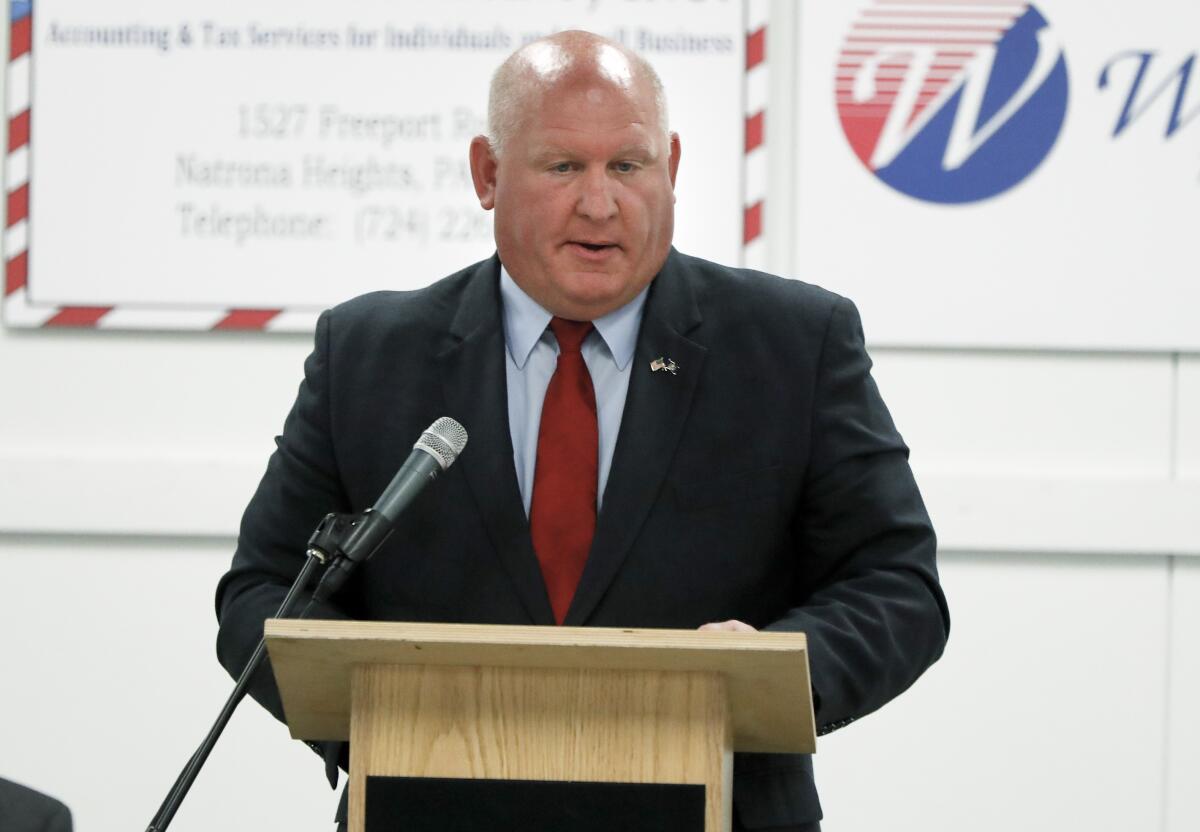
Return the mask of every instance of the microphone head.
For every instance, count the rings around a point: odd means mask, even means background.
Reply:
[[[451,417],[440,417],[428,428],[414,445],[414,449],[421,449],[433,457],[444,471],[454,462],[467,443],[468,435],[462,425]]]

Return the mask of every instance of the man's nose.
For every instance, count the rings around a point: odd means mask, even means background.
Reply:
[[[615,184],[604,169],[597,171],[588,171],[580,180],[581,191],[577,203],[577,213],[592,220],[607,220],[616,215],[618,208],[614,192]]]

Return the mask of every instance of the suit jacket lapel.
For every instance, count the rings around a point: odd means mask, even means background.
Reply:
[[[597,529],[585,571],[563,624],[582,625],[593,612],[624,561],[660,491],[684,425],[707,350],[684,336],[702,320],[683,260],[674,250],[652,285],[637,342],[626,401]],[[652,373],[650,363],[659,356],[677,363],[676,375],[664,370]]]
[[[447,404],[451,414],[465,426],[470,437],[460,464],[493,545],[533,623],[554,625],[554,618],[532,543],[516,479],[508,417],[504,338],[498,285],[499,261],[494,257],[480,266],[464,291],[450,329],[451,345],[438,356]]]

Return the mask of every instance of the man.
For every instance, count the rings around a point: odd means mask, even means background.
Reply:
[[[421,430],[442,414],[461,420],[472,437],[462,459],[403,516],[391,541],[318,617],[529,624],[796,630],[808,633],[817,724],[826,732],[875,709],[910,685],[942,651],[949,622],[936,574],[934,536],[907,463],[907,451],[875,389],[854,305],[816,287],[689,258],[672,249],[674,186],[682,144],[668,129],[662,85],[646,63],[617,45],[588,33],[565,32],[527,46],[505,61],[492,82],[488,136],[471,141],[470,162],[481,206],[494,211],[497,255],[415,293],[374,293],[323,314],[300,393],[243,523],[234,565],[218,587],[220,660],[236,674],[299,569],[307,536],[326,511],[363,511],[381,493]],[[808,756],[737,755],[734,765],[734,828],[814,830],[821,816]],[[251,692],[282,719],[277,692],[265,673]]]
[[[0,778],[0,830],[7,832],[71,832],[73,826],[71,812],[61,801],[22,785]]]

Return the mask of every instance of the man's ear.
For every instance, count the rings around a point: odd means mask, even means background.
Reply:
[[[668,162],[669,168],[669,175],[672,188],[674,188],[681,154],[681,145],[678,133],[672,132],[670,135],[670,150]]]
[[[492,150],[490,142],[486,136],[478,135],[471,140],[469,154],[470,167],[475,190],[483,210],[491,210],[495,204],[497,165],[497,160]]]

